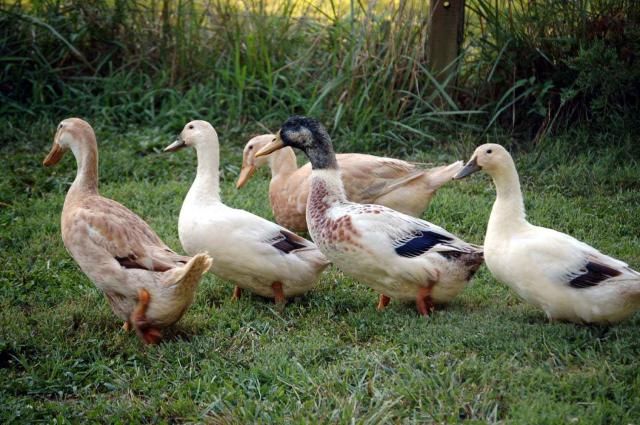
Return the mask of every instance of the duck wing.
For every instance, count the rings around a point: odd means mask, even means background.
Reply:
[[[293,253],[302,249],[307,249],[311,247],[315,248],[315,246],[309,241],[281,227],[278,232],[273,234],[267,241],[270,245],[285,254]]]
[[[631,269],[626,263],[606,255],[594,248],[566,234],[550,229],[534,226],[533,231],[520,237],[513,242],[516,246],[520,246],[527,256],[540,267],[546,277],[551,281],[577,289],[583,289],[597,286],[611,279],[625,275],[639,279],[640,275]]]
[[[425,175],[426,171],[417,168],[414,164],[400,160],[363,154],[338,154],[337,159],[341,170],[341,174],[347,190],[349,199],[356,201],[370,202]]]
[[[100,197],[95,197],[83,203],[82,207],[75,209],[72,214],[69,231],[86,236],[94,245],[104,250],[125,268],[135,268],[158,272],[162,272],[185,264],[189,261],[189,257],[179,255],[166,246],[149,225],[138,216],[119,203],[109,199]]]
[[[355,229],[360,231],[362,240],[373,244],[381,242],[391,246],[397,256],[408,258],[418,257],[430,252],[436,252],[446,257],[460,253],[482,252],[480,248],[467,243],[458,238],[441,227],[424,220],[418,219],[379,205],[351,204],[347,209],[347,213]]]

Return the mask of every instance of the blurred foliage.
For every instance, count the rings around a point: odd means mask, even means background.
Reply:
[[[592,0],[560,2],[554,1],[529,1],[521,0],[494,2],[486,0],[474,0],[468,3],[471,13],[470,32],[478,37],[467,37],[470,54],[469,66],[461,68],[465,78],[461,85],[473,93],[471,103],[475,105],[487,103],[493,108],[492,117],[500,120],[503,125],[535,131],[545,131],[554,124],[564,127],[593,122],[603,129],[635,124],[634,119],[640,105],[640,78],[638,53],[640,49],[640,6],[636,1]],[[503,107],[502,114],[496,113]]]
[[[640,92],[640,9],[635,1],[587,0],[569,2],[521,0],[467,0],[465,45],[458,60],[459,78],[447,91],[427,69],[426,41],[429,18],[429,2],[407,1],[373,3],[323,1],[316,4],[299,0],[204,0],[145,0],[37,0],[29,2],[1,0],[0,5],[0,111],[20,133],[35,125],[51,125],[65,116],[77,115],[115,127],[150,125],[174,132],[191,118],[203,117],[232,132],[248,124],[273,129],[292,112],[317,115],[352,149],[407,151],[438,140],[435,134],[454,135],[464,130],[482,138],[486,132],[510,132],[520,139],[538,141],[550,133],[579,123],[613,132],[635,131]],[[5,131],[0,140],[4,144],[12,137]]]

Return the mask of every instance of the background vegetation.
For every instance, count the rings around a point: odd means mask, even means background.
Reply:
[[[359,2],[309,2],[301,0],[145,0],[37,0],[26,2],[1,0],[0,25],[1,72],[0,77],[0,112],[22,131],[45,119],[45,126],[73,113],[110,126],[147,125],[175,131],[183,125],[184,113],[215,118],[216,126],[232,130],[254,122],[272,128],[292,113],[307,113],[319,117],[352,149],[387,149],[407,151],[439,139],[434,134],[502,132],[506,130],[521,140],[537,142],[549,132],[583,123],[615,133],[634,130],[640,99],[640,9],[634,0],[529,1],[525,0],[467,0],[466,41],[459,59],[460,76],[448,95],[427,68],[426,41],[429,16],[429,1]]]
[[[231,285],[210,275],[203,280],[195,304],[157,347],[143,347],[133,335],[123,333],[106,303],[64,250],[59,234],[59,211],[76,167],[71,157],[52,170],[41,167],[58,120],[75,115],[87,119],[96,129],[100,147],[101,193],[120,201],[145,218],[171,247],[179,249],[175,218],[195,171],[194,153],[160,154],[186,122],[197,117],[212,121],[222,138],[223,199],[229,204],[272,219],[266,191],[268,175],[262,171],[244,191],[234,190],[242,145],[253,134],[274,130],[291,113],[313,114],[327,124],[339,151],[377,152],[437,164],[467,158],[476,144],[490,140],[509,145],[519,166],[530,220],[573,235],[640,268],[640,185],[638,131],[640,11],[635,1],[467,0],[466,42],[458,62],[459,76],[446,92],[426,66],[427,2],[330,2],[235,0],[70,0],[0,1],[0,154],[5,166],[0,193],[0,423],[37,422],[383,423],[467,422],[472,423],[636,423],[640,421],[639,316],[610,329],[549,322],[482,269],[472,285],[453,304],[422,321],[411,306],[393,302],[383,314],[375,312],[376,294],[331,268],[315,291],[293,302],[280,314],[270,301],[251,296],[229,303]],[[444,187],[424,216],[470,241],[481,244],[494,193],[487,177],[476,177]]]

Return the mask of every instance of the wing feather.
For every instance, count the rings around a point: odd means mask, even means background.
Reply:
[[[578,289],[594,287],[611,278],[619,276],[629,270],[627,264],[606,255],[592,247],[566,234],[554,230],[536,226],[532,226],[532,234],[526,234],[512,244],[518,248],[522,255],[526,256],[536,263],[542,265],[543,272],[550,281]]]
[[[478,249],[458,238],[444,229],[427,221],[412,217],[380,205],[371,205],[350,203],[345,212],[349,214],[356,228],[367,229],[366,233],[382,235],[393,248],[396,254],[403,257],[412,258],[422,255],[427,252],[434,251],[447,253],[451,257],[455,251],[464,252],[474,252]]]
[[[84,202],[81,208],[76,209],[70,221],[71,231],[83,231],[93,244],[105,250],[125,268],[137,268],[161,272],[188,263],[189,257],[179,255],[166,246],[145,221],[122,205],[112,200],[101,197],[95,197]]]

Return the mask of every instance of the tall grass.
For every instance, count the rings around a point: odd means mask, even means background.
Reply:
[[[75,114],[115,126],[144,124],[175,130],[193,116],[214,120],[217,126],[233,131],[246,126],[273,128],[290,113],[307,113],[320,117],[348,148],[366,150],[380,149],[409,150],[463,130],[479,134],[505,128],[536,139],[572,120],[606,116],[605,125],[618,119],[625,126],[627,116],[638,110],[640,77],[635,54],[640,32],[639,18],[632,1],[594,0],[571,2],[508,0],[468,0],[466,42],[461,55],[459,85],[446,92],[427,68],[428,1],[381,2],[278,0],[178,0],[114,1],[104,0],[37,0],[29,2],[1,1],[0,25],[1,113],[5,116],[41,122]]]
[[[593,121],[602,128],[620,127],[620,120],[627,121],[622,125],[632,123],[640,105],[640,78],[638,50],[640,46],[640,8],[635,1],[601,0],[589,0],[565,2],[513,0],[505,1],[475,0],[468,3],[471,17],[468,32],[480,37],[468,37],[469,49],[463,84],[472,88],[472,104],[486,104],[491,117],[488,127],[496,121],[511,128],[524,127],[538,132],[537,139],[554,126],[566,127],[576,123]]]

